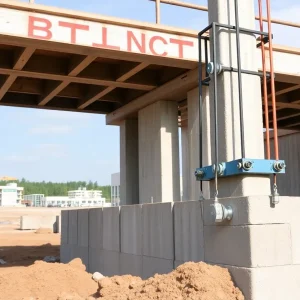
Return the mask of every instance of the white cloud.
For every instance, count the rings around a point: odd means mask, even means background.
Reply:
[[[71,132],[72,131],[72,127],[68,125],[42,125],[44,126],[34,127],[30,129],[29,128],[29,133],[32,134],[66,134]]]

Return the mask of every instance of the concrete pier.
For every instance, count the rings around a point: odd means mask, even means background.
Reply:
[[[120,195],[121,205],[139,204],[139,168],[138,159],[139,155],[138,142],[138,119],[128,119],[123,121],[120,127]]]
[[[222,72],[218,77],[218,114],[217,118],[218,122],[219,158],[220,162],[231,161],[242,157],[241,149],[240,120],[238,89],[238,74],[235,72]],[[245,147],[245,157],[250,158],[264,158],[263,126],[262,115],[262,104],[260,80],[259,76],[242,74],[242,104],[243,108]],[[240,176],[232,179],[225,178],[219,180],[219,193],[220,197],[235,197],[245,195],[270,195],[270,181],[268,177],[256,176]],[[223,28],[217,30],[216,36],[217,54],[217,61],[224,66],[237,68],[236,34]],[[231,25],[235,25],[235,11],[234,0],[222,1],[224,0],[208,1],[209,23],[214,22]],[[258,62],[256,52],[256,44],[255,35],[240,33],[241,57],[241,65],[242,69],[254,71],[258,71]],[[238,1],[239,7],[239,19],[240,27],[251,29],[255,29],[254,0]],[[213,105],[210,110],[211,124],[212,131],[214,127],[213,118]],[[213,90],[213,79],[210,84],[210,98],[212,102]],[[214,164],[214,143],[211,143],[211,153]],[[214,189],[213,182],[210,188]]]
[[[159,101],[140,110],[138,115],[139,119],[139,203],[165,202],[180,201],[179,149],[178,126],[178,107],[176,102],[170,101]]]

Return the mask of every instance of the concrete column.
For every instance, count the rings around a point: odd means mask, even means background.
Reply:
[[[189,179],[190,175],[189,164],[189,153],[188,130],[188,126],[182,126],[181,129],[181,138],[182,158],[182,193],[183,191],[182,201],[188,201],[190,197],[189,196],[189,185],[190,181]]]
[[[200,182],[196,181],[194,173],[196,168],[199,167],[200,160],[199,151],[199,90],[200,89],[196,88],[188,92],[187,96],[188,108],[188,128],[189,158],[188,170],[189,174],[188,183],[188,190],[189,200],[199,200],[200,196]],[[211,165],[211,160],[210,155],[211,149],[210,145],[211,145],[209,114],[209,106],[210,108],[208,88],[204,87],[202,96],[203,102],[203,116],[205,116],[203,120],[203,135],[202,140],[204,145],[202,149],[203,165]],[[202,190],[204,198],[208,199],[210,197],[209,186],[209,182],[202,182]]]
[[[159,101],[139,111],[139,187],[140,203],[162,202],[180,201],[179,147],[178,132],[178,106],[176,102],[164,101]]]
[[[121,124],[120,129],[120,199],[121,205],[139,204],[139,178],[138,155],[138,119],[127,119]]]
[[[236,159],[241,158],[241,147],[239,115],[238,86],[238,77],[237,73],[231,72],[222,72],[218,77],[218,99],[219,161],[230,161]],[[264,158],[264,153],[263,132],[262,109],[260,78],[257,76],[242,74],[242,81],[243,106],[244,114],[245,150],[245,156],[249,158]],[[268,177],[250,176],[243,177],[239,176],[219,180],[219,197],[250,195],[270,195],[270,182]],[[237,67],[236,44],[235,33],[231,33],[223,28],[217,31],[217,62],[225,66]],[[209,19],[210,23],[214,21],[219,23],[235,25],[234,0],[213,0],[208,1]],[[256,54],[256,43],[254,35],[246,34],[241,34],[240,37],[242,69],[258,71],[258,58]],[[254,4],[253,0],[239,1],[239,16],[240,26],[246,28],[251,29],[255,29],[255,23]],[[210,95],[213,96],[213,81],[211,81],[210,88]],[[212,143],[212,159],[214,164],[214,143]],[[211,108],[211,116],[213,116],[213,112]],[[212,138],[215,136],[212,131]]]

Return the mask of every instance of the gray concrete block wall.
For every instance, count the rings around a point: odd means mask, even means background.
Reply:
[[[175,261],[187,262],[188,261],[204,261],[204,237],[202,213],[202,202],[198,201],[188,201],[186,202],[180,202],[174,203],[174,223],[175,253]]]
[[[127,254],[142,255],[143,250],[142,243],[142,205],[133,205],[129,206],[122,206],[120,213],[120,222],[121,252]]]
[[[187,261],[196,261],[203,260],[212,264],[216,264],[229,268],[235,282],[245,295],[247,300],[266,300],[271,299],[282,300],[284,294],[280,288],[288,290],[289,299],[293,299],[293,295],[300,293],[300,234],[299,219],[297,213],[300,209],[300,199],[291,197],[280,197],[280,203],[275,207],[270,207],[270,200],[269,196],[220,199],[222,203],[232,205],[234,212],[233,221],[220,224],[215,224],[211,219],[211,201],[204,201],[203,212],[204,220],[202,216],[201,202],[191,201],[179,203],[159,203],[104,209],[90,209],[89,213],[88,228],[89,237],[96,237],[93,241],[89,238],[88,247],[89,272],[98,271],[108,276],[128,273],[145,278],[152,276],[156,273],[168,273],[175,267]],[[74,247],[74,243],[80,241],[81,232],[86,226],[85,214],[75,210],[62,214],[62,241],[69,241],[62,243],[61,254],[65,261],[69,257],[80,256],[84,261],[87,252],[78,247]],[[78,229],[79,223],[84,224],[82,229]],[[140,253],[140,243],[143,247]]]
[[[174,260],[174,243],[173,220],[173,203],[157,203],[155,204],[144,204],[142,208],[143,218],[143,256]]]
[[[227,226],[205,226],[204,229],[205,251],[205,261],[209,263],[218,264],[222,264],[243,267],[257,267],[287,265],[292,263],[292,251],[290,225],[288,224],[268,224],[264,225]]]
[[[87,209],[80,209],[77,216],[78,220],[78,229],[77,250],[77,257],[81,257],[82,259],[83,264],[85,265],[88,270],[89,266],[89,210]]]
[[[69,223],[68,230],[68,243],[70,251],[70,253],[69,260],[71,260],[77,257],[78,257],[77,245],[78,243],[78,211],[80,210],[70,210],[69,212],[68,225]]]
[[[120,215],[119,217],[120,212],[120,208],[118,207],[110,207],[106,208],[103,208],[103,250],[114,251],[120,252]]]
[[[54,215],[50,216],[44,215],[38,216],[26,215],[20,217],[20,229],[23,230],[34,230],[42,228],[50,229],[55,233],[59,233],[59,216]]]
[[[89,255],[89,260],[88,271],[92,273],[97,272],[101,272],[103,269],[103,257],[102,253],[103,247],[103,208],[94,208],[89,210],[89,230],[88,234],[89,238],[89,249],[88,247]]]
[[[78,246],[83,247],[88,247],[89,245],[89,210],[87,209],[83,209],[78,211]]]
[[[68,239],[69,223],[69,211],[63,210],[61,212],[61,236],[60,255],[60,262],[65,263],[69,262],[70,260],[70,247],[68,243]]]
[[[69,211],[63,210],[61,212],[61,245],[69,244],[68,243],[68,236],[69,218]]]
[[[89,247],[93,249],[97,249],[102,250],[103,248],[103,212],[102,208],[94,208],[89,210]]]

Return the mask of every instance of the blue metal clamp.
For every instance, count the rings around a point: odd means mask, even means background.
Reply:
[[[218,168],[218,177],[224,177],[240,175],[251,174],[260,174],[264,175],[277,174],[284,174],[286,167],[284,160],[275,160],[257,159],[253,159],[244,158],[228,162],[223,162],[219,163]],[[215,165],[210,165],[212,166],[208,166],[196,169],[195,174],[197,181],[209,181],[215,178]]]

